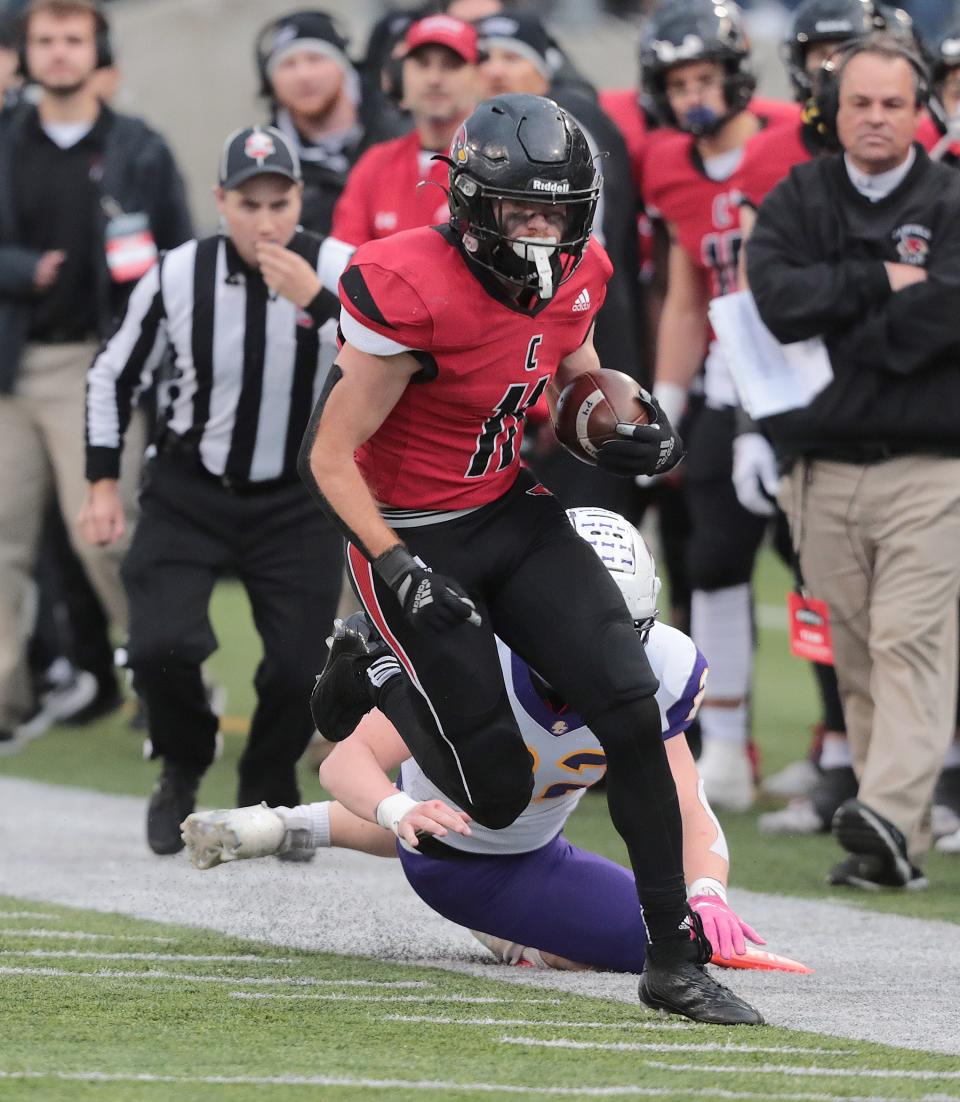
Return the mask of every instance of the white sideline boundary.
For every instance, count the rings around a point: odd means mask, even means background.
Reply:
[[[0,892],[34,904],[53,903],[208,929],[273,945],[437,966],[534,989],[529,994],[572,992],[624,1002],[638,1018],[635,977],[611,973],[573,973],[495,966],[466,931],[447,923],[418,900],[403,878],[399,864],[345,851],[323,851],[308,865],[266,859],[233,863],[203,872],[192,869],[184,855],[160,859],[149,852],[144,839],[145,800],[0,777],[1,830]],[[956,925],[883,914],[829,901],[800,900],[734,890],[731,905],[765,935],[772,949],[808,962],[815,974],[728,971],[723,980],[759,1007],[770,1024],[926,1051],[960,1055],[960,986],[945,981],[945,966],[958,937]],[[33,917],[42,911],[0,912],[2,923],[15,914]],[[258,982],[252,977],[228,980],[236,987]]]
[[[366,1089],[380,1092],[400,1089],[447,1093],[454,1091],[506,1095],[531,1095],[543,1097],[650,1098],[677,1097],[677,1087],[609,1086],[532,1086],[517,1084],[464,1083],[436,1080],[373,1079],[322,1076],[187,1076],[107,1073],[103,1072],[0,1071],[0,1081],[32,1081],[50,1079],[58,1081],[98,1083],[167,1083],[181,1085],[204,1084],[276,1086],[339,1087]],[[738,1091],[712,1087],[681,1089],[684,1096],[722,1102],[857,1102],[891,1102],[890,1096],[835,1094],[824,1092],[772,1092]],[[924,1094],[912,1102],[945,1102],[943,1095]]]

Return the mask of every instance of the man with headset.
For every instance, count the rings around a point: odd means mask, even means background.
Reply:
[[[809,405],[766,421],[778,455],[790,470],[779,491],[808,589],[829,606],[837,675],[859,791],[833,817],[833,832],[849,856],[830,872],[830,883],[865,888],[926,886],[920,867],[930,843],[929,802],[953,733],[957,678],[957,601],[960,594],[960,445],[955,414],[960,395],[960,342],[955,324],[960,304],[960,179],[950,169],[932,162],[914,139],[926,93],[924,64],[902,40],[879,33],[851,45],[835,59],[835,103],[822,103],[824,116],[834,118],[841,151],[796,167],[762,204],[746,252],[749,281],[765,324],[784,343],[823,337],[834,378]]]
[[[90,547],[78,537],[77,519],[84,497],[82,424],[86,370],[100,341],[109,335],[133,287],[161,250],[174,247],[190,237],[191,226],[181,179],[165,141],[140,120],[113,113],[98,97],[97,72],[110,62],[109,27],[95,0],[31,0],[21,22],[21,66],[41,91],[37,104],[25,102],[0,117],[0,665],[0,740],[19,724],[33,707],[24,661],[33,567],[45,500],[52,489],[78,555],[115,628],[126,634],[126,603],[118,571],[126,541],[108,549]],[[120,700],[111,668],[99,690],[102,698]],[[128,504],[132,504],[137,465],[130,463],[125,481]]]

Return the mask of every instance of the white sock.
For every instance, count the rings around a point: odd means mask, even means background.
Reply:
[[[299,805],[292,809],[293,814],[304,817],[309,823],[312,837],[312,844],[314,848],[331,848],[331,837],[329,809],[329,800],[305,805]]]
[[[691,602],[691,634],[695,642],[706,658],[709,668],[707,695],[711,698],[733,700],[746,699],[749,694],[753,658],[752,599],[750,585],[744,584],[708,592],[700,590],[693,591]]]
[[[746,745],[749,733],[748,720],[748,710],[745,703],[734,707],[714,707],[704,703],[699,712],[702,736],[704,743],[714,740],[731,744]]]
[[[848,740],[844,737],[836,735],[826,735],[823,741],[819,762],[820,768],[824,770],[848,767],[852,767],[852,760]]]

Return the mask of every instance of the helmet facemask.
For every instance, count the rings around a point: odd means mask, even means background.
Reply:
[[[474,263],[492,272],[519,295],[530,291],[542,299],[552,298],[558,287],[571,276],[579,263],[590,236],[600,189],[600,174],[595,172],[591,187],[577,191],[549,189],[535,191],[507,189],[483,184],[464,171],[452,173],[450,200],[452,219],[460,234],[464,248]],[[529,237],[512,235],[504,220],[503,201],[564,208],[565,224],[559,236]]]

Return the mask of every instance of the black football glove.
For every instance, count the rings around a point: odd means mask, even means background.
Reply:
[[[657,400],[646,391],[640,391],[641,400],[651,409],[651,421],[648,425],[618,424],[617,431],[624,438],[604,443],[597,452],[597,466],[612,473],[625,476],[645,475],[650,476],[663,474],[677,465],[684,456],[683,442],[669,421]]]
[[[460,585],[452,579],[431,571],[411,555],[405,547],[398,544],[373,560],[374,569],[396,594],[408,620],[417,628],[425,627],[437,631],[446,631],[465,621],[479,627],[482,622],[474,603]]]

